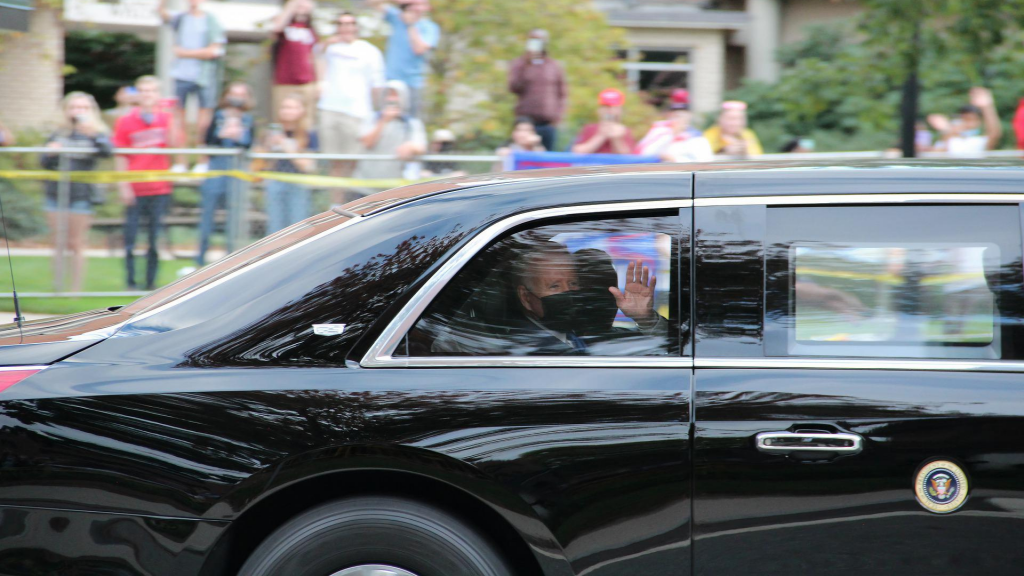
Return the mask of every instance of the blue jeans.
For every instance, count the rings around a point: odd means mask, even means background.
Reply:
[[[200,237],[200,244],[196,259],[196,264],[202,267],[205,263],[205,254],[209,248],[210,238],[213,232],[215,212],[218,208],[223,207],[228,211],[227,242],[227,251],[232,252],[234,248],[233,244],[234,236],[231,224],[233,220],[232,215],[233,211],[238,209],[238,188],[232,177],[216,177],[207,179],[200,187],[201,195],[201,216],[199,229]],[[212,156],[209,163],[210,170],[228,170],[232,168],[233,158],[224,156]]]
[[[124,238],[126,257],[127,284],[131,288],[136,288],[134,249],[140,221],[144,214],[148,225],[148,239],[149,245],[147,253],[146,280],[146,289],[154,288],[158,266],[158,239],[163,223],[163,217],[170,204],[171,194],[166,194],[136,197],[133,205],[126,207],[126,217],[124,229]]]
[[[285,228],[310,216],[311,193],[309,189],[301,185],[271,180],[266,183],[267,235]]]
[[[536,132],[541,139],[541,142],[547,151],[555,151],[555,149],[557,138],[557,130],[555,125],[550,123],[535,123],[534,126]]]

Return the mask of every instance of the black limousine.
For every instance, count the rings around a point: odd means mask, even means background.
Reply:
[[[424,183],[377,194],[294,225],[127,306],[2,327],[0,359],[0,575],[571,576],[785,574],[1020,574],[1024,563],[1024,273],[1022,266],[1024,170],[1015,163],[907,163],[825,166],[781,163],[599,168],[495,175]]]

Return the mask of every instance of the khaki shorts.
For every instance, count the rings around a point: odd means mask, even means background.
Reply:
[[[362,120],[353,116],[343,113],[324,110],[319,110],[320,117],[319,130],[320,152],[334,154],[354,154],[364,152],[363,147],[359,139],[362,124]]]
[[[271,118],[276,118],[277,112],[281,101],[286,97],[292,95],[296,95],[301,97],[306,109],[306,113],[305,120],[307,129],[312,129],[316,126],[315,121],[318,99],[316,82],[303,85],[273,85],[271,92],[272,107],[271,114]]]

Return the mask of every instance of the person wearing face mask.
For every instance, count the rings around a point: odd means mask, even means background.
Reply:
[[[557,126],[564,115],[568,97],[564,71],[560,64],[548,56],[548,33],[541,29],[534,29],[529,34],[525,48],[525,53],[511,63],[508,75],[508,89],[519,98],[514,111],[516,116],[530,118],[545,150],[555,150]]]
[[[630,131],[622,122],[622,112],[625,101],[625,95],[618,89],[610,88],[602,91],[598,98],[598,112],[599,122],[586,125],[580,132],[572,148],[572,153],[583,154],[605,153],[612,154],[631,154],[635,146],[635,142]]]
[[[313,126],[318,88],[314,54],[314,47],[318,41],[318,36],[312,22],[313,12],[316,6],[313,0],[287,0],[281,12],[272,20],[271,29],[276,38],[272,50],[274,69],[274,75],[271,93],[271,108],[276,111],[285,96],[298,94],[302,96],[307,114],[306,120],[307,126]]]
[[[928,115],[928,121],[941,135],[935,146],[935,151],[945,151],[950,157],[969,158],[983,158],[986,151],[996,149],[1002,136],[1002,128],[991,92],[987,88],[975,87],[969,91],[969,104],[961,107],[959,117],[952,121],[940,114]]]
[[[225,91],[205,136],[205,144],[210,147],[237,148],[247,149],[252,146],[253,134],[253,118],[250,111],[254,105],[250,87],[242,82],[232,82]],[[224,176],[209,178],[200,186],[201,198],[200,244],[196,258],[197,266],[203,266],[213,228],[214,215],[218,207],[230,209],[235,208],[234,203],[228,200],[229,193],[234,190],[232,178]],[[212,156],[210,162],[210,170],[230,170],[233,166],[236,158],[228,156]],[[232,252],[234,247],[232,243],[234,235],[229,232],[227,251]]]
[[[700,131],[691,125],[692,115],[689,109],[689,98],[687,90],[679,89],[673,92],[669,100],[665,119],[654,123],[649,131],[636,147],[636,154],[658,156],[666,162],[706,162],[714,160],[710,144]]]
[[[754,132],[747,127],[747,103],[739,101],[727,101],[722,103],[722,108],[718,118],[718,123],[704,132],[704,136],[710,144],[714,154],[742,158],[758,156],[763,155],[763,150],[758,138]]]
[[[526,255],[520,262],[514,275],[515,295],[525,320],[520,328],[514,332],[514,339],[533,348],[533,354],[587,354],[589,350],[588,338],[605,335],[605,326],[609,331],[617,309],[633,320],[642,333],[655,332],[663,322],[653,308],[656,277],[641,261],[629,262],[624,290],[618,288],[618,281],[613,268],[611,274],[588,272],[583,286],[577,267],[579,260],[560,244],[549,242]]]

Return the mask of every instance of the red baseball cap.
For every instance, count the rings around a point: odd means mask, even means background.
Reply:
[[[616,107],[624,105],[625,100],[625,96],[622,91],[614,88],[609,88],[600,92],[598,100],[599,101],[599,105],[604,106]]]
[[[670,110],[689,110],[689,92],[685,89],[676,89],[671,92],[668,106]]]

